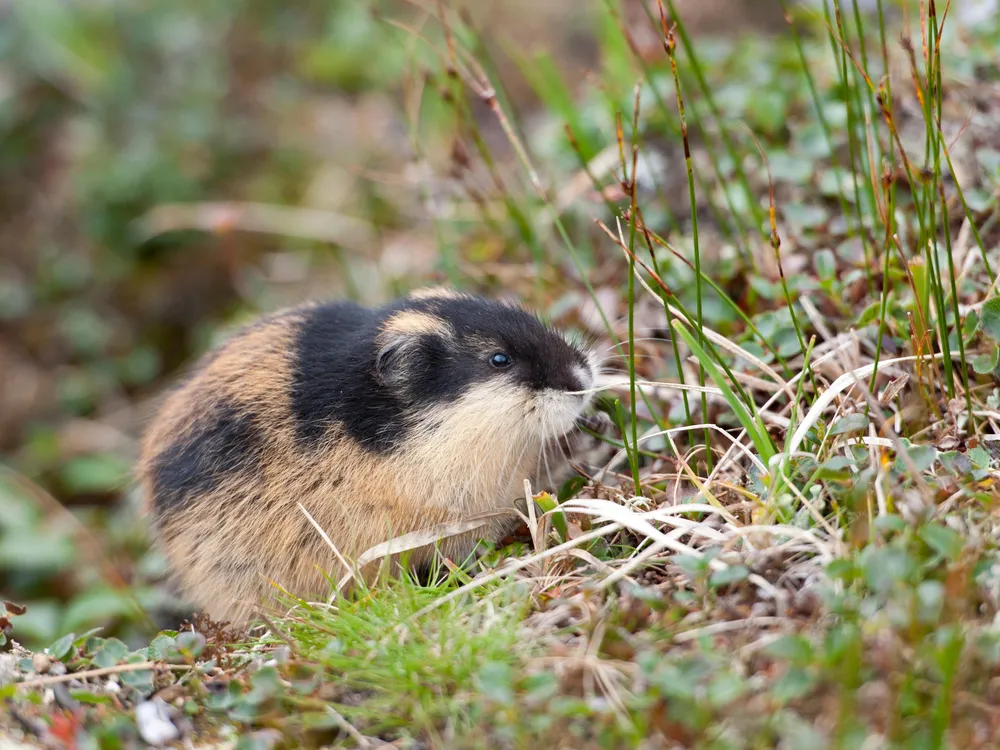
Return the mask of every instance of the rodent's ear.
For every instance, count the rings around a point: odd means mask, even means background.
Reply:
[[[376,377],[383,383],[391,386],[403,384],[408,378],[408,374],[421,359],[421,344],[437,337],[447,338],[454,335],[447,322],[427,312],[411,310],[405,310],[395,314],[385,322],[376,340],[375,369]]]
[[[409,355],[415,354],[419,341],[419,335],[402,332],[384,332],[377,341],[374,366],[375,375],[380,382],[389,386],[398,385],[406,380]]]

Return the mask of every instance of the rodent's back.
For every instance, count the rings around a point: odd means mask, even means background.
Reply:
[[[442,544],[444,554],[463,558],[477,537],[500,538],[518,519],[510,510],[526,474],[534,476],[543,452],[527,426],[529,388],[495,380],[492,370],[479,370],[474,351],[495,317],[510,314],[520,359],[531,360],[520,338],[540,336],[537,348],[568,359],[566,366],[576,373],[575,350],[562,351],[552,333],[502,307],[489,307],[484,321],[469,323],[479,301],[443,294],[439,297],[415,297],[375,310],[341,302],[300,306],[265,318],[224,341],[166,400],[145,435],[138,476],[165,550],[185,595],[214,617],[241,622],[274,581],[295,594],[320,596],[329,590],[326,573],[337,579],[345,572],[337,557],[297,506],[301,503],[349,561],[388,538],[478,513],[497,513],[478,533],[451,538]],[[533,382],[544,375],[546,387],[573,391],[578,379],[534,362],[524,376]],[[575,411],[560,402],[550,421],[575,419]],[[431,559],[432,548],[414,551],[416,564]],[[559,461],[546,455],[547,469]]]
[[[142,440],[139,476],[147,509],[157,516],[183,508],[195,498],[213,490],[220,483],[266,459],[267,443],[265,431],[282,421],[287,390],[290,353],[299,312],[290,310],[260,320],[235,333],[205,356],[187,376],[169,392],[146,430]]]

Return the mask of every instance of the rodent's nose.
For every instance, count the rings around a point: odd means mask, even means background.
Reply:
[[[584,368],[575,365],[568,370],[556,385],[557,387],[566,392],[578,392],[583,391],[590,387],[590,382],[591,378]]]

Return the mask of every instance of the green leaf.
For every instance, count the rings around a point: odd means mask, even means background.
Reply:
[[[976,356],[972,362],[973,369],[978,374],[983,375],[991,373],[997,366],[999,360],[1000,362],[1000,347],[995,343],[991,343],[989,350]]]
[[[836,261],[834,253],[828,249],[821,249],[814,254],[813,259],[814,267],[820,279],[824,281],[828,281],[834,279],[836,272]]]
[[[759,469],[751,463],[747,470],[747,486],[753,493],[759,496],[763,495],[767,490],[767,486],[762,479]]]
[[[772,176],[777,181],[785,181],[797,184],[804,184],[808,183],[813,173],[813,166],[810,159],[792,155],[785,151],[770,153],[768,159]]]
[[[798,229],[813,229],[825,223],[829,218],[829,213],[827,209],[819,205],[799,204],[786,204],[781,210],[783,219]]]
[[[830,430],[830,435],[836,435],[851,432],[856,432],[864,430],[869,426],[870,420],[867,415],[860,413],[853,413],[845,416],[834,423]]]
[[[208,711],[221,712],[231,709],[236,702],[242,698],[242,690],[239,681],[235,680],[231,680],[225,690],[217,692],[213,692],[203,698],[203,702]]]
[[[876,320],[881,312],[881,301],[877,300],[863,309],[859,315],[856,323],[858,327],[863,327]]]
[[[81,643],[77,644],[83,654],[93,657],[106,641],[105,638],[96,635],[88,637]]]
[[[60,638],[47,648],[49,653],[55,660],[61,660],[70,654],[76,634],[70,633]]]
[[[939,524],[928,524],[920,529],[918,536],[940,555],[952,561],[956,561],[960,557],[965,544],[962,535],[950,528]]]
[[[485,696],[498,703],[508,705],[514,702],[513,677],[511,666],[503,662],[491,661],[484,665],[479,673],[477,681],[478,687]]]
[[[701,689],[699,677],[689,666],[680,667],[674,664],[666,663],[659,663],[647,675],[648,683],[665,696],[676,699],[685,700],[693,699]]]
[[[711,588],[720,588],[724,586],[739,582],[747,579],[749,572],[748,567],[738,564],[736,565],[730,565],[725,568],[715,571],[710,575],[708,583]]]
[[[709,561],[706,557],[701,557],[690,555],[679,554],[672,557],[672,562],[677,565],[693,579],[697,580],[701,579],[707,574]]]
[[[176,644],[178,649],[186,655],[196,659],[202,652],[206,644],[206,638],[201,633],[186,631],[178,634],[176,638]]]
[[[146,655],[149,660],[166,660],[172,655],[176,653],[177,645],[175,638],[165,634],[161,634],[152,639],[149,646],[146,650]]]
[[[791,667],[775,682],[771,689],[771,694],[778,703],[784,703],[804,696],[811,690],[815,683],[815,678],[811,673],[796,667]]]
[[[799,635],[785,635],[767,646],[764,650],[768,654],[776,658],[785,659],[799,665],[806,665],[811,663],[815,657],[813,647],[809,640]]]
[[[759,90],[756,95],[750,97],[747,103],[747,115],[751,122],[770,133],[775,133],[787,123],[789,97],[786,92],[780,88],[774,87]]]
[[[944,467],[949,470],[961,476],[967,475],[972,471],[973,466],[971,461],[967,454],[953,450],[940,453],[938,457]]]
[[[981,212],[987,211],[993,204],[995,199],[993,193],[989,191],[976,188],[965,191],[965,195],[966,203],[972,211]]]
[[[87,643],[95,640],[99,641],[99,645],[104,643],[106,639],[100,638],[95,638],[96,634],[102,631],[103,627],[95,627],[88,630],[81,635],[77,635],[74,641],[75,645],[82,650],[86,649]]]
[[[884,516],[880,516],[875,519],[875,526],[882,534],[893,533],[902,533],[906,528],[906,522],[901,516],[894,514],[888,514]]]
[[[908,454],[919,472],[925,471],[931,467],[935,462],[937,458],[937,449],[931,445],[914,445],[908,448]],[[906,466],[900,462],[899,462],[901,466]]]
[[[92,660],[95,666],[103,668],[111,667],[117,664],[127,656],[128,650],[127,646],[121,641],[115,638],[108,638],[102,645],[99,650],[95,652]]]
[[[990,455],[984,448],[977,446],[977,447],[969,450],[967,455],[978,469],[989,470],[991,462]]]
[[[280,694],[282,687],[279,674],[276,668],[272,666],[265,666],[254,672],[251,678],[251,690],[245,697],[246,702],[255,705],[262,703]]]
[[[847,446],[846,453],[859,468],[865,467],[869,462],[870,456],[868,447],[862,444],[852,444]]]
[[[1000,297],[993,297],[985,302],[981,310],[980,317],[980,323],[982,330],[996,342],[1000,342]]]
[[[548,493],[542,493],[535,498],[535,502],[545,514],[557,510],[558,506],[557,500]],[[568,539],[568,528],[564,513],[560,512],[555,512],[550,515],[552,523],[559,535],[564,541]]]
[[[738,699],[747,693],[749,689],[747,681],[735,674],[726,672],[720,675],[708,685],[707,697],[709,704],[717,708],[723,707]]]
[[[887,592],[898,583],[904,582],[911,577],[917,568],[916,562],[907,550],[897,547],[878,548],[869,546],[862,551],[859,560],[864,577],[869,586],[876,592],[881,593]]]
[[[963,340],[966,345],[970,344],[972,338],[978,329],[980,320],[978,313],[974,309],[967,314],[962,326],[962,332]]]
[[[557,496],[557,502],[561,504],[574,496],[587,485],[588,480],[581,476],[575,476],[565,482],[560,489]]]
[[[134,689],[143,694],[147,694],[153,690],[154,682],[154,673],[152,669],[145,669],[133,671],[124,671],[120,673],[119,678],[123,685]],[[131,664],[141,663],[146,661],[142,653],[137,652],[127,656],[126,663]]]
[[[920,621],[929,624],[935,624],[939,619],[946,597],[945,586],[939,581],[928,580],[920,582],[916,590],[916,598],[919,606],[918,615]]]
[[[830,481],[841,481],[849,479],[851,475],[849,469],[857,464],[850,456],[833,456],[818,467],[815,474],[816,479]]]
[[[108,696],[95,694],[95,693],[84,691],[74,691],[69,693],[74,699],[82,703],[90,705],[95,705],[110,704],[112,699]]]

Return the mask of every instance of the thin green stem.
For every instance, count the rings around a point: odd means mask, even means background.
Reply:
[[[666,28],[666,23],[663,19],[664,43],[669,59],[675,86],[677,105],[685,157],[685,163],[688,182],[692,229],[693,256],[696,288],[696,315],[698,342],[704,342],[703,289],[699,235],[697,202],[693,167],[682,93],[676,58],[676,41],[672,31]],[[713,463],[710,432],[707,427],[704,434],[706,449],[706,461],[710,471]],[[708,404],[707,395],[703,390],[701,394],[702,418],[708,420]],[[699,385],[705,387],[705,367],[703,362],[699,359]]]

